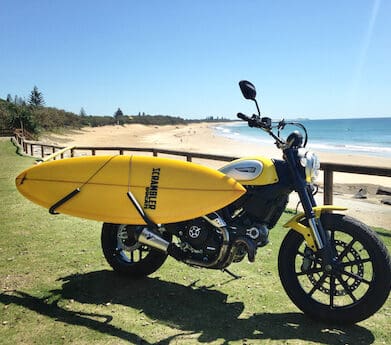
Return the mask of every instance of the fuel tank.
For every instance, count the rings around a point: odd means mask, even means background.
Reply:
[[[247,157],[232,161],[218,170],[232,178],[233,178],[239,182],[243,185],[251,185],[260,186],[274,184],[279,181],[276,169],[274,163],[271,159],[263,157],[257,156],[252,157]]]

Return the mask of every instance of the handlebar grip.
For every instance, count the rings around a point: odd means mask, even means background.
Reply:
[[[245,121],[249,121],[250,119],[248,116],[242,113],[238,113],[237,116],[239,118]]]

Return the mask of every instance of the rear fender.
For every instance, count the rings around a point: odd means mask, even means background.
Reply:
[[[314,235],[312,229],[308,226],[307,226],[302,223],[306,220],[305,214],[302,212],[290,219],[287,223],[283,225],[286,228],[290,228],[296,231],[301,234],[304,238],[308,246],[314,251],[318,251],[316,244]],[[337,210],[342,211],[347,210],[347,208],[343,207],[336,206],[330,205],[321,206],[313,207],[313,210],[318,220],[323,212],[329,212]]]

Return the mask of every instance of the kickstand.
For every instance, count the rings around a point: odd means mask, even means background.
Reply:
[[[223,267],[222,272],[226,273],[235,279],[239,279],[243,277],[238,275],[237,275],[233,273],[226,268],[224,268]]]

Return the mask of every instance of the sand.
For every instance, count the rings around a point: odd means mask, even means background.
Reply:
[[[110,126],[91,128],[84,128],[79,131],[74,131],[61,135],[50,134],[42,137],[40,141],[63,146],[72,145],[82,146],[147,147],[152,148],[225,155],[238,157],[258,155],[274,158],[281,158],[281,152],[274,147],[272,137],[269,145],[260,146],[254,143],[243,143],[230,138],[215,135],[213,128],[217,124],[199,123],[197,124],[170,126],[148,126],[140,125]],[[334,205],[349,207],[347,214],[357,218],[372,226],[377,226],[391,229],[391,206],[382,204],[381,200],[388,197],[376,195],[378,186],[391,187],[391,178],[385,177],[340,173],[334,173]],[[351,154],[340,154],[320,152],[316,152],[321,161],[386,167],[391,168],[391,159]],[[225,164],[224,162],[208,161],[201,160],[197,162],[217,168]],[[360,188],[366,190],[366,199],[355,199],[354,196]],[[292,193],[289,207],[296,207],[298,198]],[[319,203],[322,204],[323,195],[320,191],[316,197]],[[322,173],[318,178],[321,187],[323,183]]]

